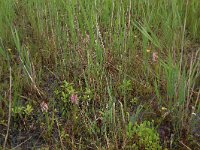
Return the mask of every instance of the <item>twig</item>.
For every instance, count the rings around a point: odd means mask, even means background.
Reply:
[[[26,140],[15,147],[10,150],[12,150],[16,149],[25,143],[32,138],[32,136],[30,137]]]
[[[184,146],[186,146],[184,147],[188,149],[189,150],[193,150],[190,148],[181,141],[178,141]]]
[[[7,130],[4,142],[3,149],[4,150],[5,150],[8,137],[9,133],[10,123],[11,118],[11,114],[12,100],[12,78],[11,71],[11,67],[9,68],[10,72],[10,81],[9,96],[9,113],[7,126]]]
[[[21,62],[23,66],[31,81],[33,85],[33,88],[38,92],[39,96],[44,96],[44,94],[37,86],[34,79],[31,75],[31,74],[28,70],[24,62],[20,56],[19,57]]]

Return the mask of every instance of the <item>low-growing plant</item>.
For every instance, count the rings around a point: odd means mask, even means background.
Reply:
[[[82,98],[82,100],[86,102],[90,102],[92,100],[93,96],[93,92],[88,88],[87,87],[83,93]]]
[[[132,87],[131,80],[128,80],[124,79],[122,83],[119,87],[120,91],[121,89],[122,94],[127,94],[125,93],[132,90]]]
[[[127,124],[127,136],[128,136],[130,140],[134,140],[132,141],[133,145],[131,145],[135,148],[139,148],[139,149],[143,148],[149,150],[160,150],[163,148],[160,145],[159,135],[158,134],[153,126],[154,124],[152,120],[152,122],[148,121],[145,121],[139,124],[135,123],[133,126],[132,122],[129,122],[128,126]]]
[[[68,111],[71,111],[72,109],[73,108],[69,106],[74,106],[71,104],[78,104],[78,95],[71,83],[68,83],[65,79],[60,87],[60,89],[57,89],[53,92],[55,93],[57,98],[59,102],[58,103],[60,106],[60,110],[61,108],[62,115],[66,115]]]
[[[31,104],[27,104],[24,108],[24,106],[14,106],[12,109],[12,113],[14,117],[15,118],[19,117],[19,118],[23,119],[22,118],[26,119],[31,116],[32,112],[33,112],[33,108]]]

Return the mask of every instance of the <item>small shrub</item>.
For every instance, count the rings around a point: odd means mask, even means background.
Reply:
[[[58,91],[58,89],[54,91],[59,102],[58,103],[60,107],[62,114],[62,116],[67,114],[67,111],[71,111],[72,107],[71,108],[72,104],[78,104],[78,98],[77,93],[73,87],[74,86],[66,81],[63,81],[63,84],[62,84],[60,89]]]
[[[146,121],[142,122],[144,123],[138,124],[137,123],[133,126],[131,122],[128,124],[127,129],[127,136],[132,140],[134,140],[130,142],[133,142],[133,146],[136,148],[143,149],[143,148],[149,150],[158,150],[162,149],[159,142],[159,136],[154,127],[153,126],[153,122]]]
[[[26,107],[22,106],[14,106],[12,109],[12,111],[14,118],[19,117],[20,118],[24,118],[25,115],[25,119],[29,117],[29,115],[30,117],[33,111],[32,105],[28,104],[27,103]]]

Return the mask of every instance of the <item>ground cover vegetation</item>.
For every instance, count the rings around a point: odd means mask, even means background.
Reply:
[[[149,150],[164,149],[200,149],[200,144],[200,100],[200,0],[194,0],[0,0],[0,149],[112,149],[145,149]]]

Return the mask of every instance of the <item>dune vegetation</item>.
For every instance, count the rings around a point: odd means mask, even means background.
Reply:
[[[200,0],[195,0],[0,0],[0,149],[85,149],[114,150],[128,149],[135,150],[184,149],[191,150],[200,149],[200,35]]]

